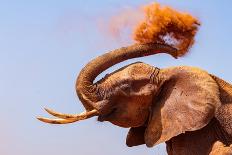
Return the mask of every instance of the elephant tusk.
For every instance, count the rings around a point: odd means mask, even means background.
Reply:
[[[37,117],[37,119],[43,122],[51,124],[65,124],[72,123],[78,121],[77,119],[52,119],[41,117]]]
[[[50,114],[54,116],[59,118],[68,119],[79,118],[86,117],[86,112],[83,112],[79,114],[66,114],[60,113],[50,109],[45,108],[45,112],[46,111]]]
[[[84,112],[80,114],[73,114],[75,115],[65,114],[59,113],[52,110],[47,109],[45,108],[46,111],[50,114],[54,116],[60,118],[58,119],[50,119],[41,117],[37,117],[37,119],[43,122],[53,124],[64,124],[71,123],[82,120],[87,119],[91,117],[95,116],[99,114],[100,113],[96,110],[95,109],[90,111]]]

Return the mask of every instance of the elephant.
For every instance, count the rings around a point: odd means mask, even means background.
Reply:
[[[221,79],[197,67],[183,66],[170,67],[161,69],[142,62],[136,62],[123,67],[107,75],[98,81],[94,82],[95,78],[101,73],[110,67],[116,64],[129,59],[153,55],[161,53],[165,53],[177,58],[183,55],[177,49],[167,44],[155,43],[147,43],[145,44],[136,44],[114,50],[106,53],[90,61],[81,71],[76,82],[76,88],[77,94],[86,111],[80,114],[64,114],[48,109],[44,109],[49,113],[57,118],[52,119],[41,117],[37,117],[41,121],[53,124],[65,124],[87,119],[96,116],[99,122],[108,121],[117,126],[129,129],[126,140],[127,146],[131,147],[145,144],[148,147],[152,147],[158,144],[165,142],[168,155],[211,155],[216,153],[221,150],[226,149],[225,154],[232,154],[230,147],[232,143],[232,85]]]

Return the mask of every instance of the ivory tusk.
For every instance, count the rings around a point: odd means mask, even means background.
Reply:
[[[78,119],[52,119],[41,117],[37,117],[37,119],[43,122],[53,124],[65,124],[72,123],[78,121]]]
[[[50,114],[56,117],[66,119],[71,119],[79,117],[79,118],[84,117],[86,117],[86,112],[83,112],[79,114],[66,114],[60,113],[50,109],[45,108],[45,112],[46,111]]]
[[[69,114],[64,114],[53,111],[54,110],[45,109],[48,113],[54,116],[60,118],[58,119],[52,119],[41,117],[37,117],[37,119],[43,122],[53,124],[65,124],[72,123],[77,121],[86,119],[97,115],[98,113],[97,109],[96,111],[95,109],[90,111],[84,112],[80,114],[71,115]]]

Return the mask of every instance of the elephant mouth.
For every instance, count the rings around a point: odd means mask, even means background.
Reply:
[[[106,114],[102,114],[98,116],[98,121],[101,122],[106,121],[115,113],[117,109],[115,108],[113,108],[110,112]]]

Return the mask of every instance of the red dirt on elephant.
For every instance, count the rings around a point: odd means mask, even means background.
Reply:
[[[200,24],[198,20],[189,14],[176,11],[169,7],[165,6],[166,7],[162,7],[157,3],[153,3],[153,4],[145,6],[144,9],[145,14],[145,18],[141,23],[137,25],[133,34],[133,37],[136,42],[141,43],[153,43],[151,42],[165,43],[171,45],[175,47],[180,50],[179,51],[178,56],[181,56],[185,54],[193,44],[194,42],[194,37],[197,31]]]

